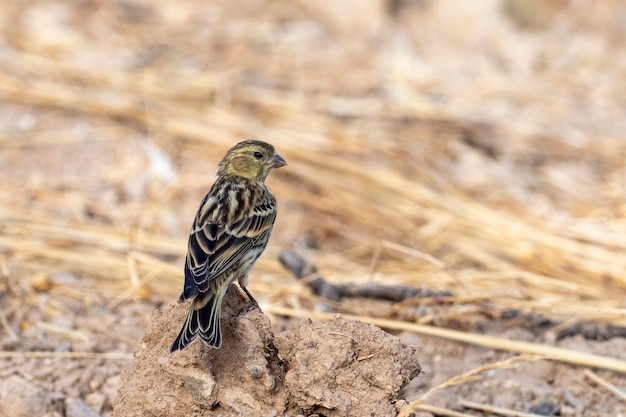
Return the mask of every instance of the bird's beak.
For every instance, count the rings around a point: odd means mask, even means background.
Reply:
[[[270,167],[273,168],[279,168],[284,166],[288,164],[287,163],[281,156],[276,153],[275,153],[271,161]]]

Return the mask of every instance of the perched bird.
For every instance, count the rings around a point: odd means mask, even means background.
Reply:
[[[264,181],[271,170],[286,165],[285,161],[270,144],[255,140],[247,140],[237,144],[229,150],[219,164],[217,179],[201,203],[191,228],[186,259],[184,289],[178,301],[192,300],[188,315],[182,328],[171,348],[172,352],[183,349],[198,336],[208,346],[218,348],[222,342],[220,319],[222,300],[230,284],[236,280],[254,306],[259,306],[247,289],[248,273],[267,245],[277,213],[276,198]]]

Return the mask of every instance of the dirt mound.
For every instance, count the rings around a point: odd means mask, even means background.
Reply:
[[[220,349],[211,349],[196,341],[187,350],[170,354],[168,349],[187,313],[188,304],[174,304],[165,311],[156,313],[136,355],[133,368],[124,373],[120,386],[114,416],[125,417],[153,415],[184,416],[214,415],[233,416],[307,415],[313,413],[328,416],[393,416],[397,414],[395,403],[399,391],[421,371],[414,348],[403,344],[395,337],[375,327],[337,317],[329,321],[302,321],[297,326],[274,337],[271,331],[269,319],[258,310],[245,311],[245,301],[232,286],[226,297],[222,314],[224,343]]]

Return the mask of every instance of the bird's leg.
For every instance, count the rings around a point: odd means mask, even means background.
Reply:
[[[249,278],[247,274],[238,277],[237,281],[238,281],[239,286],[246,295],[249,300],[248,305],[241,310],[240,313],[250,311],[254,309],[258,309],[261,310],[257,301],[247,289],[248,281],[249,283]]]
[[[243,308],[241,312],[245,312],[250,311],[255,309],[259,309],[260,312],[262,312],[261,308],[256,300],[247,289],[245,286],[241,285],[240,284],[240,288],[244,291],[247,296],[249,300],[249,302],[247,306]]]

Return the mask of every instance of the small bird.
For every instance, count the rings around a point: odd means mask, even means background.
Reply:
[[[230,284],[237,280],[253,306],[259,306],[247,289],[248,273],[268,243],[277,212],[276,198],[264,181],[271,170],[287,165],[271,144],[256,140],[246,140],[235,145],[226,154],[219,164],[217,179],[201,203],[191,228],[184,272],[185,276],[184,289],[178,301],[192,300],[188,315],[180,332],[171,347],[171,352],[183,349],[198,336],[209,347],[220,348],[222,341],[220,319],[222,300]]]

